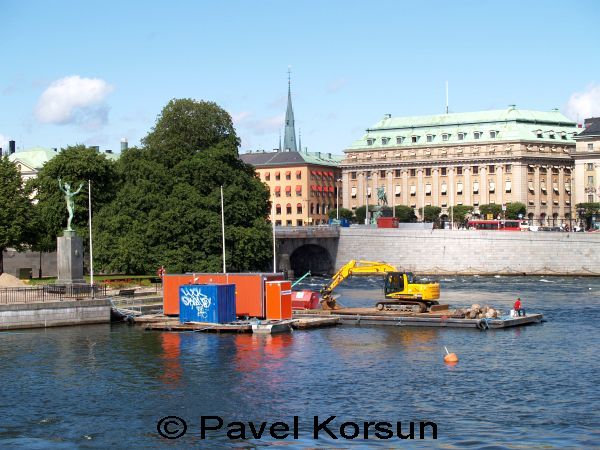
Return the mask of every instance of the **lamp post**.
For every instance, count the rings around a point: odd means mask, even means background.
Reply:
[[[585,212],[585,208],[581,207],[577,208],[577,210],[580,221],[580,226],[583,232],[584,228],[584,224],[583,220]]]
[[[368,225],[369,223],[368,219],[369,215],[368,204],[368,186],[369,176],[365,175],[365,225]]]
[[[340,184],[342,180],[341,178],[337,179],[336,178],[337,192],[337,198],[336,209],[337,209],[336,213],[336,217],[339,222],[340,217],[339,216],[339,208],[340,190]]]

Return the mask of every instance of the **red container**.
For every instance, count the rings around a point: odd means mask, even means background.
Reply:
[[[283,320],[292,318],[291,287],[291,281],[269,281],[265,283],[266,289],[266,319],[273,320]]]
[[[292,292],[292,310],[298,310],[317,309],[319,306],[319,294],[315,292],[308,290],[301,291],[296,291]]]
[[[168,275],[163,276],[163,309],[165,315],[175,316],[179,315],[179,287],[188,284],[235,284],[236,308],[236,315],[240,317],[245,316],[261,318],[266,317],[265,304],[265,282],[272,280],[284,280],[283,274],[277,273],[233,273],[229,274],[209,273],[198,274]]]
[[[380,228],[398,228],[399,224],[399,222],[397,218],[393,217],[379,217],[377,220],[377,227]]]

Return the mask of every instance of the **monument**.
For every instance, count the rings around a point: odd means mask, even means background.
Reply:
[[[371,224],[377,224],[377,219],[383,215],[382,211],[383,207],[387,206],[387,198],[384,187],[379,187],[377,190],[378,204],[372,208],[373,212],[371,222]]]
[[[84,184],[82,183],[75,192],[71,192],[71,185],[58,179],[59,189],[64,193],[67,206],[68,214],[67,228],[63,232],[63,236],[57,237],[57,255],[58,283],[63,284],[81,284],[85,283],[83,276],[83,244],[81,238],[77,236],[71,225],[73,219],[75,208],[74,196],[80,192]]]

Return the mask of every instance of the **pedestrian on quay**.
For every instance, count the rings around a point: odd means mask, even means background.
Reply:
[[[519,298],[518,297],[514,304],[513,308],[516,313],[517,313],[519,317],[524,316],[526,315],[524,309],[522,309],[521,299]]]

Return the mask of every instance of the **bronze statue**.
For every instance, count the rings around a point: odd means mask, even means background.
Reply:
[[[58,181],[59,185],[59,189],[65,194],[65,199],[67,204],[68,216],[67,226],[66,231],[74,231],[71,227],[71,223],[74,215],[75,205],[73,197],[79,193],[85,184],[83,182],[75,192],[71,192],[71,185],[68,183],[63,183],[59,177]]]

